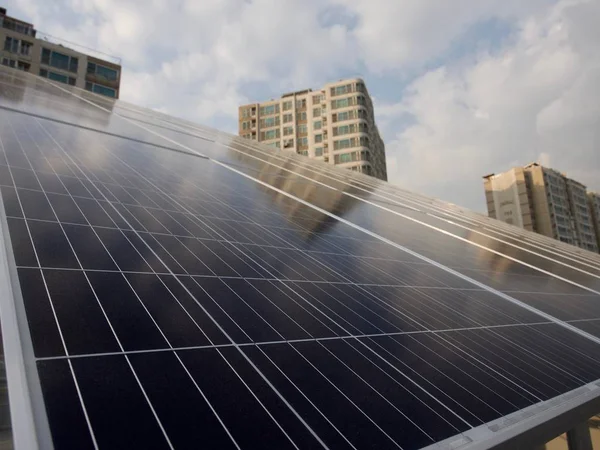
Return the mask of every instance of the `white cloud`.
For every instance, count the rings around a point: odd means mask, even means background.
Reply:
[[[423,65],[450,47],[454,39],[466,31],[469,26],[479,21],[495,18],[518,18],[545,5],[552,3],[555,0],[455,0],[451,1],[439,0],[404,0],[400,1],[378,0],[335,0],[338,4],[342,4],[354,12],[358,21],[355,31],[361,51],[361,56],[372,70],[396,70],[403,66],[413,67]]]
[[[404,98],[398,105],[387,106],[387,110],[409,114],[412,123],[395,134],[387,146],[388,155],[400,162],[394,172],[389,171],[390,181],[483,211],[484,205],[481,175],[506,170],[512,165],[538,160],[547,163],[595,189],[600,189],[600,103],[600,55],[593,51],[598,42],[597,24],[588,17],[600,17],[599,2],[581,0],[560,3],[544,13],[534,15],[524,22],[516,40],[497,54],[483,54],[470,61],[465,61],[430,71],[416,79],[406,90]]]
[[[221,116],[235,118],[239,104],[253,100],[262,100],[242,91],[242,86],[249,83],[272,84],[272,92],[304,87],[323,82],[341,69],[355,67],[358,60],[355,52],[350,50],[353,40],[343,25],[320,25],[319,16],[327,4],[317,0],[296,1],[292,0],[188,0],[176,2],[136,0],[127,2],[112,0],[64,0],[63,6],[74,13],[76,25],[55,22],[56,12],[49,5],[34,3],[32,18],[42,30],[70,41],[122,55],[124,67],[121,94],[122,99],[196,120],[213,122],[213,118]]]

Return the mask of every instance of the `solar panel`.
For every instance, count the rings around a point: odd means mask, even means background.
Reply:
[[[24,394],[10,397],[16,448],[380,448],[485,448],[508,440],[548,419],[598,401],[600,370],[600,258],[368,177],[281,152],[178,119],[3,68],[0,72],[0,181],[4,246],[2,324],[6,353],[17,362],[8,366],[10,394],[21,386]]]

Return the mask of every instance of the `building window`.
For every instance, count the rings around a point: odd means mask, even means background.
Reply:
[[[304,135],[308,133],[308,129],[306,124],[301,124],[303,125],[298,125],[297,129],[299,135]]]
[[[30,68],[30,63],[22,62],[23,61],[18,61],[17,64],[17,69],[29,72]]]
[[[318,157],[322,156],[323,154],[323,147],[315,147],[315,156]]]
[[[332,122],[338,122],[356,119],[356,118],[367,119],[367,112],[363,109],[359,109],[357,110],[341,112],[332,115]]]
[[[5,39],[4,50],[13,53],[20,54],[24,56],[30,56],[31,53],[32,43],[17,39],[7,36]]]
[[[352,124],[339,126],[333,128],[333,135],[335,136],[349,134],[358,132],[362,132],[367,133],[368,129],[366,123],[361,123],[357,124]]]
[[[320,117],[322,113],[322,112],[321,108],[313,108],[313,117]]]
[[[317,134],[313,137],[315,138],[315,143],[322,143],[323,141],[323,135],[321,134]]]
[[[299,109],[306,108],[306,99],[301,99],[296,101],[296,109]]]
[[[45,69],[40,69],[39,74],[41,76],[49,79],[55,81],[62,83],[71,85],[75,86],[75,78],[62,74],[49,71]]]
[[[293,127],[284,127],[283,130],[283,134],[284,136],[293,135],[294,131]]]
[[[333,129],[333,134],[334,136],[339,135],[349,134],[351,129],[349,125],[343,125],[345,126],[340,126]]]
[[[2,65],[15,68],[16,63],[17,62],[13,59],[6,58],[2,58]]]
[[[269,130],[261,132],[261,141],[264,140],[268,140],[275,139],[280,137],[280,131],[279,129],[275,129],[273,130]]]
[[[346,153],[335,155],[334,156],[334,163],[337,164],[342,164],[344,163],[360,161],[360,156],[359,152],[355,151],[353,152]],[[361,166],[364,167],[369,167],[367,166]]]
[[[287,111],[292,109],[292,101],[286,101],[284,102],[282,107],[283,111]]]
[[[245,130],[250,130],[251,128],[251,122],[249,121],[246,121],[242,122],[242,129]],[[87,86],[87,83],[86,84]]]
[[[317,104],[321,102],[321,96],[320,94],[318,95],[313,95],[312,100],[313,104]]]
[[[76,73],[78,69],[78,58],[64,54],[44,48],[42,50],[42,63],[56,68]]]
[[[362,146],[368,146],[369,143],[368,138],[363,136],[359,138],[353,137],[355,138],[343,139],[334,141],[334,150],[337,150]]]
[[[342,99],[337,99],[332,101],[331,104],[332,109],[335,109],[347,107],[352,105],[349,98],[344,98]]]
[[[16,53],[18,52],[18,45],[19,41],[17,39],[13,39],[12,37],[7,36],[5,40],[4,46],[4,50],[9,52]]]
[[[346,163],[351,162],[356,160],[356,157],[353,158],[354,152],[351,153],[347,153],[339,154],[334,156],[334,163],[337,164]]]
[[[320,130],[322,127],[322,121],[315,121],[313,124],[313,129],[316,130]]]
[[[299,122],[300,121],[306,121],[307,119],[307,115],[306,111],[302,111],[304,112],[300,112],[297,114]]]
[[[334,150],[349,148],[352,146],[352,140],[350,139],[344,139],[340,140],[334,141]]]
[[[280,148],[280,143],[279,141],[275,141],[277,142],[267,143],[266,145],[277,148]]]
[[[261,128],[266,128],[275,126],[279,126],[280,122],[279,120],[279,116],[275,116],[277,117],[270,117],[263,119],[261,119],[260,124]]]
[[[3,16],[5,15],[0,15],[0,27],[15,31],[18,33],[23,34],[29,35],[35,37],[35,31],[32,26],[27,24],[21,23],[9,17]],[[4,9],[3,14],[7,13]]]
[[[294,146],[294,139],[292,138],[293,139],[288,139],[284,141],[284,148],[293,148]]]
[[[21,40],[21,44],[19,53],[22,55],[26,56],[30,56],[32,47],[33,44],[28,42],[22,41]]]
[[[302,137],[298,138],[298,147],[301,148],[306,148],[308,145],[308,138],[306,137]]]
[[[343,95],[344,94],[352,92],[352,87],[351,83],[346,85],[333,87],[330,90],[331,96]]]
[[[98,64],[92,62],[88,62],[87,69],[87,73],[96,75],[99,78],[109,81],[116,81],[118,77],[118,71],[114,69]]]
[[[116,93],[115,89],[109,88],[104,86],[89,82],[85,82],[85,89],[92,92],[109,97],[114,98],[116,98]]]
[[[334,115],[334,122],[339,121],[344,121],[349,120],[349,112],[342,112]]]
[[[293,118],[293,115],[290,113],[283,115],[283,123],[287,123],[292,122]]]
[[[268,115],[275,114],[279,113],[279,105],[277,104],[275,105],[262,106],[259,111],[261,116],[264,115]]]

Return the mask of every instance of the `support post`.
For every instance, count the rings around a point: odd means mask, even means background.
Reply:
[[[567,438],[568,442],[569,450],[593,450],[590,431],[587,421],[581,423],[572,429],[567,432]]]

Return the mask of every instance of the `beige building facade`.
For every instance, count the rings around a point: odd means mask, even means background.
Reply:
[[[328,84],[318,90],[309,89],[285,94],[279,99],[239,106],[239,135],[245,138],[255,140],[280,149],[291,151],[335,165],[370,175],[383,180],[387,180],[385,147],[375,123],[373,105],[363,79],[355,78]]]
[[[528,230],[533,231],[533,217],[531,207],[531,203],[527,187],[523,168],[518,167],[510,170],[499,176],[489,176],[484,179],[485,189],[489,215],[493,217]]]
[[[500,174],[492,174],[484,176],[484,186],[489,216],[515,225],[594,252],[599,252],[599,244],[594,227],[592,211],[586,191],[586,186],[553,169],[533,163],[523,167],[516,167]]]
[[[600,250],[600,193],[592,192],[588,192],[587,194],[589,206],[595,233],[598,246]]]
[[[29,72],[55,81],[74,86],[102,95],[113,98],[119,98],[121,70],[120,59],[81,47],[76,44],[65,42],[37,31],[34,25],[9,16],[5,8],[0,8],[0,64]]]

